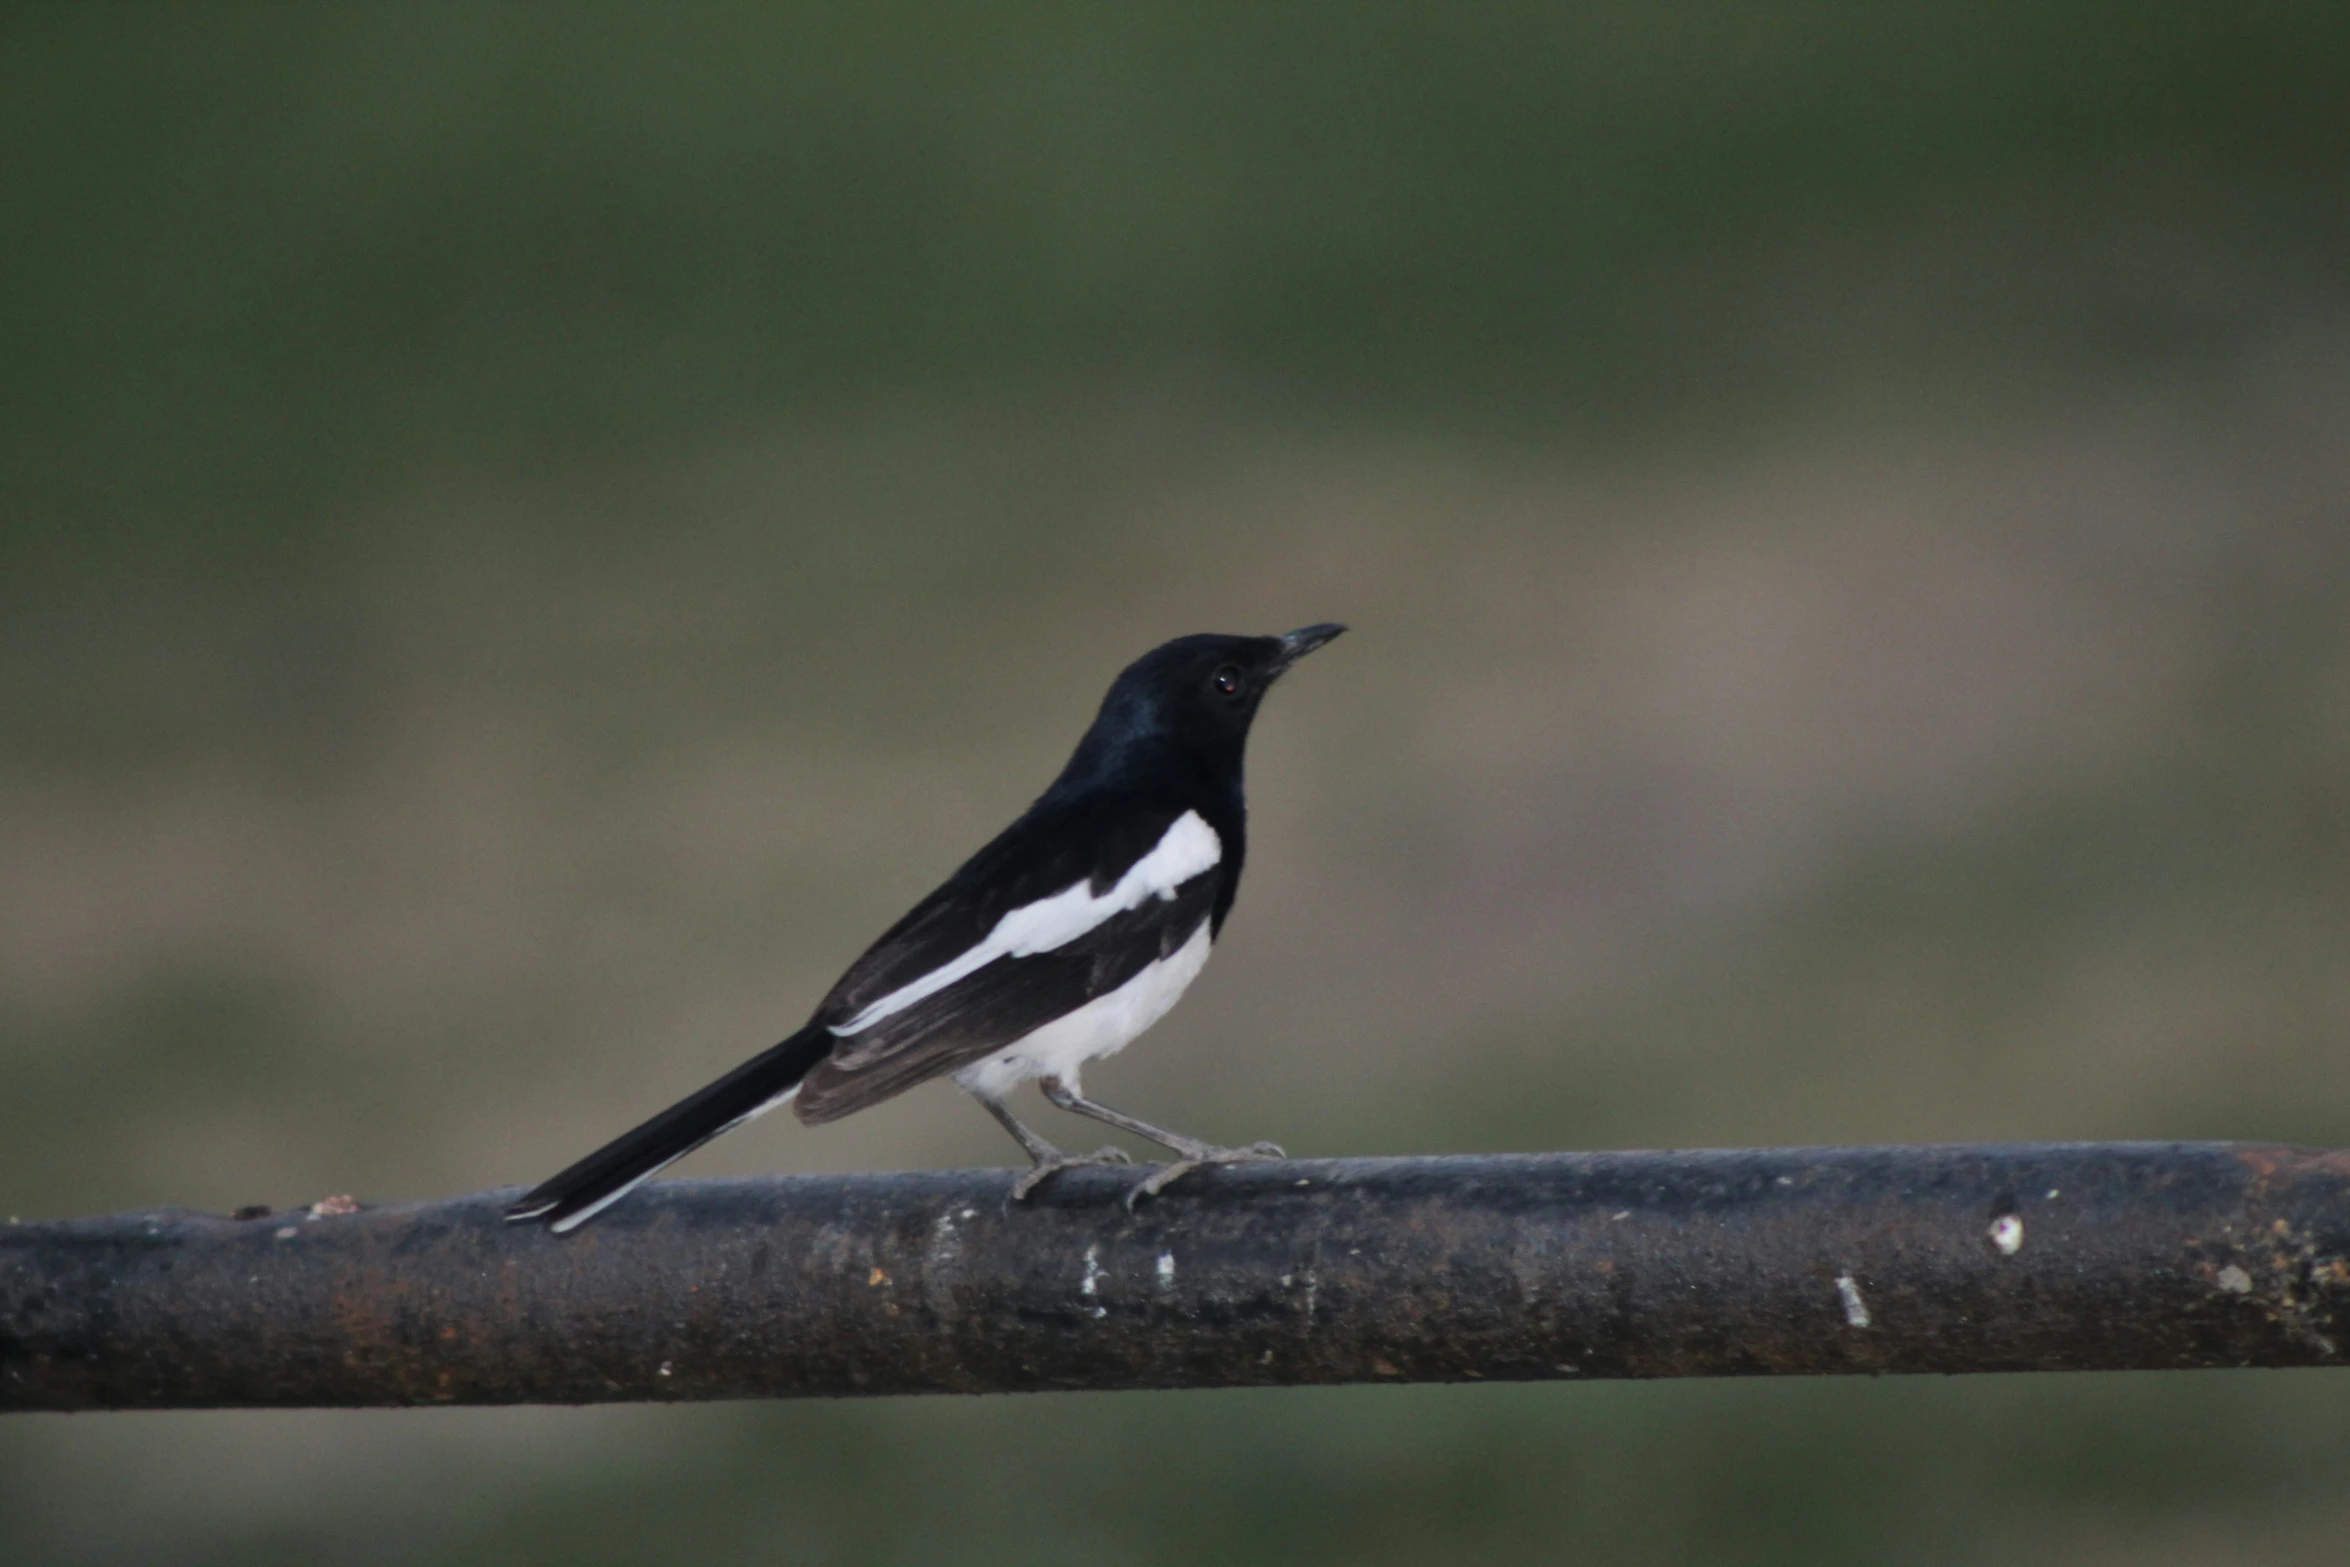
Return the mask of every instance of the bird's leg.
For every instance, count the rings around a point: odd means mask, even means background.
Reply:
[[[1155,1196],[1182,1176],[1205,1166],[1286,1157],[1280,1146],[1264,1141],[1242,1148],[1221,1148],[1154,1126],[1083,1097],[1074,1086],[1060,1078],[1046,1077],[1038,1085],[1047,1099],[1058,1108],[1095,1119],[1165,1146],[1180,1155],[1176,1161],[1164,1166],[1131,1189],[1124,1200],[1130,1212],[1142,1198]]]
[[[1130,1162],[1130,1156],[1121,1148],[1105,1147],[1085,1155],[1066,1155],[1016,1118],[1001,1098],[970,1089],[973,1096],[1021,1145],[1033,1161],[1032,1168],[1021,1176],[1009,1194],[1012,1201],[1022,1201],[1043,1181],[1062,1170],[1089,1165]]]

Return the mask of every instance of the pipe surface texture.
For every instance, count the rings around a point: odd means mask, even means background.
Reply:
[[[1086,1168],[1055,1177],[1029,1205],[1006,1205],[1013,1171],[975,1171],[673,1182],[648,1186],[570,1237],[500,1222],[501,1191],[441,1202],[227,1218],[178,1210],[0,1227],[0,1410],[608,1401],[1463,1380],[2341,1365],[2350,1346],[2350,1154],[2231,1144],[2075,1144],[1373,1159],[1249,1164],[1194,1174],[1132,1215],[1119,1204],[1133,1172]]]

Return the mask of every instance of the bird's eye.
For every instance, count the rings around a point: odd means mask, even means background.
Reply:
[[[1218,668],[1211,677],[1211,683],[1216,691],[1228,697],[1239,694],[1243,684],[1243,676],[1241,670],[1235,666],[1227,665]]]

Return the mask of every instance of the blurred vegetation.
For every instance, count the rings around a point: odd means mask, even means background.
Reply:
[[[1251,883],[1210,976],[1111,1081],[1146,1114],[1303,1153],[2018,1136],[2350,1139],[2350,10],[2322,4],[1581,6],[9,8],[0,28],[0,1215],[429,1194],[530,1178],[770,1038],[878,928],[1039,785],[1116,662],[1162,634],[1346,618],[1363,629],[1285,694],[1256,745]],[[2336,1374],[1345,1391],[730,1408],[35,1419],[0,1427],[0,1562],[1114,1562],[2333,1563],[2350,1524],[2350,1419]],[[744,1133],[697,1170],[1004,1161],[994,1129],[940,1091],[827,1130]]]
[[[691,440],[798,410],[1104,376],[1229,378],[1287,405],[1541,434],[1568,423],[1620,438],[1693,413],[1751,418],[1888,349],[1931,353],[1941,374],[1992,361],[1999,376],[2153,369],[2237,347],[2350,262],[2341,174],[2350,136],[2350,16],[2329,4],[1310,6],[687,7],[654,20],[629,7],[13,8],[0,52],[0,172],[13,240],[0,255],[0,473],[7,475],[4,575],[55,557],[221,568],[334,548],[330,520],[380,486],[450,466],[512,470]],[[2244,291],[2212,250],[2288,286]]]

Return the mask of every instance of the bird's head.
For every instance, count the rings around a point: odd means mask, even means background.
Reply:
[[[1160,645],[1129,665],[1113,684],[1079,754],[1098,764],[1114,766],[1123,752],[1162,752],[1169,746],[1196,757],[1237,759],[1264,694],[1296,661],[1341,634],[1345,626],[1324,622],[1278,636],[1191,635]]]

